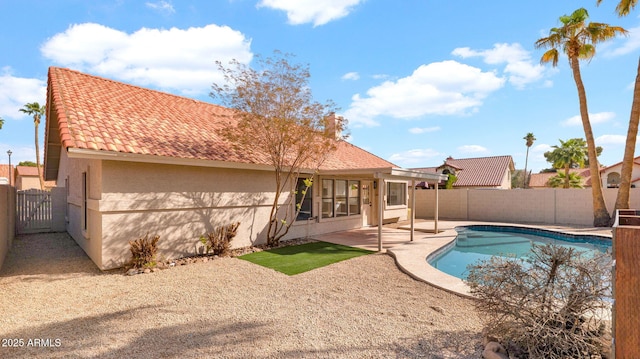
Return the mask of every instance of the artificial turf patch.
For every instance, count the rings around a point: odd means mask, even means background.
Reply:
[[[289,246],[251,253],[237,258],[248,261],[280,272],[289,275],[294,275],[352,258],[368,254],[375,252],[372,251],[320,241],[298,245]]]

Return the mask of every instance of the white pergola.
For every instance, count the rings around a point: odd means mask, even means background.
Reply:
[[[384,189],[386,180],[395,180],[408,181],[411,185],[410,237],[412,242],[414,239],[415,207],[415,189],[416,181],[425,182],[428,184],[433,184],[436,192],[435,199],[434,225],[435,233],[438,233],[438,183],[443,180],[447,180],[447,175],[410,170],[406,169],[391,168],[387,170],[376,172],[373,177],[381,181],[378,185],[378,251],[382,251],[382,226],[384,218]]]

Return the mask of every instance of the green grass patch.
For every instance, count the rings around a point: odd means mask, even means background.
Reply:
[[[248,261],[280,272],[289,275],[294,275],[352,258],[375,252],[367,250],[325,242],[314,242],[305,244],[289,246],[251,253],[237,258]]]

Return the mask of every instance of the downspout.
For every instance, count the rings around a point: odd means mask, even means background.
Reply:
[[[411,235],[410,236],[410,240],[413,241],[414,239],[414,233],[415,213],[415,180],[412,180],[411,183],[412,188],[411,191],[411,200],[410,231]]]
[[[435,200],[434,219],[434,233],[437,234],[438,232],[438,227],[439,207],[439,203],[438,182],[434,183],[435,189]]]

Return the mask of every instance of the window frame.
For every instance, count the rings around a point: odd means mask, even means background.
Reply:
[[[304,199],[301,204],[300,201],[302,195],[301,191],[305,189],[304,181],[308,178],[301,177],[297,179],[295,196],[294,213],[298,211],[297,206],[300,203],[301,205],[300,211],[298,213],[295,220],[298,221],[305,221],[313,218],[314,213],[313,208],[313,183],[307,190]],[[308,206],[308,210],[306,210],[306,206]]]
[[[320,215],[322,219],[341,218],[361,215],[362,211],[360,202],[362,197],[361,190],[361,180],[348,179],[344,178],[322,178],[321,201],[322,210]],[[352,185],[355,185],[357,189],[356,191],[357,195],[352,192]]]
[[[386,198],[385,203],[387,208],[400,208],[407,207],[408,205],[407,186],[407,182],[401,181],[386,181]],[[402,188],[400,194],[391,195],[393,186],[398,186],[399,184]],[[401,203],[397,201],[393,203],[391,202],[392,198],[401,199]]]

